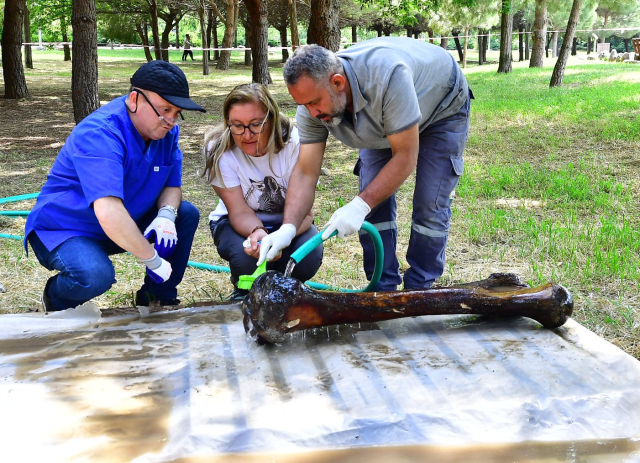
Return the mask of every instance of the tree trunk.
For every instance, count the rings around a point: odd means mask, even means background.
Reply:
[[[66,31],[62,33],[62,40],[64,43],[63,47],[63,51],[64,61],[71,61],[71,48],[69,45],[69,40],[67,32]]]
[[[170,44],[171,24],[165,22],[165,28],[161,34],[161,47],[162,59],[165,61],[169,61],[169,51],[168,49]]]
[[[268,31],[267,4],[265,0],[245,0],[245,6],[247,10],[250,24],[252,41],[251,51],[253,63],[252,68],[252,82],[261,83],[267,85],[273,82],[268,69]]]
[[[339,0],[311,0],[311,10],[313,13],[310,18],[310,22],[307,37],[307,43],[310,44],[314,43],[335,52],[340,48],[339,4]]]
[[[206,12],[204,2],[199,5],[197,10],[200,24],[201,38],[202,43],[206,44],[207,39],[206,32]],[[207,47],[205,46],[202,51],[202,69],[203,75],[209,75],[209,63]]]
[[[28,8],[25,1],[24,18],[24,38],[25,46],[24,44],[25,60],[25,68],[33,69],[32,49],[30,44],[27,44],[31,42],[30,20],[30,16]]]
[[[150,7],[151,19],[151,26],[153,37],[154,50],[155,60],[162,60],[162,54],[161,50],[159,29],[158,22],[158,17],[157,0],[149,0]]]
[[[215,28],[215,22],[216,18],[212,9],[208,8],[207,13],[206,38],[206,43],[203,47],[208,49],[207,52],[208,60],[211,61],[212,59],[211,53],[212,35]]]
[[[528,25],[526,29],[525,40],[525,60],[529,60],[530,58],[530,33],[529,27]]]
[[[237,25],[236,18],[237,0],[226,0],[226,7],[225,30],[223,38],[222,48],[231,48]],[[222,50],[216,67],[217,70],[229,70],[231,50]]]
[[[150,50],[146,23],[136,22],[136,30],[140,38],[144,49],[145,56],[147,63],[153,59]]]
[[[2,64],[5,87],[5,93],[4,97],[8,99],[15,99],[26,98],[30,96],[26,83],[22,61],[22,55],[21,51],[23,26],[26,7],[26,0],[5,1],[4,14],[3,29],[1,41],[2,53]]]
[[[284,27],[279,30],[280,34],[280,38],[282,50],[282,62],[285,63],[288,59],[289,55],[288,50],[286,47],[288,46],[287,29],[288,28]]]
[[[427,31],[429,38],[429,42],[432,44],[434,44],[434,34],[433,29],[429,28],[428,27]]]
[[[236,48],[238,47],[238,25],[240,13],[240,6],[239,8],[240,1],[238,0],[235,4],[235,12],[234,25],[235,23],[233,42],[233,47]]]
[[[248,67],[253,65],[252,56],[252,52],[251,50],[253,46],[253,35],[254,31],[250,26],[248,19],[243,19],[242,24],[245,31],[245,42],[244,61],[244,65]]]
[[[214,51],[214,60],[217,61],[220,59],[220,50],[218,50],[219,46],[219,40],[217,28],[218,22],[217,16],[216,18],[215,25],[214,25],[212,33],[212,40]]]
[[[550,33],[547,33],[545,49],[545,57],[548,58],[549,56],[549,48],[551,41],[550,39],[551,35]]]
[[[518,39],[519,45],[518,49],[519,51],[519,60],[521,63],[524,59],[524,28],[520,24],[519,31],[519,35]]]
[[[181,43],[179,37],[179,28],[180,30],[179,23],[180,25],[179,21],[176,25],[175,30],[176,31],[175,36],[175,47],[178,51],[181,47]]]
[[[456,46],[456,49],[458,53],[459,59],[460,64],[462,62],[464,57],[462,49],[459,38],[459,31],[453,30],[452,31],[452,36],[454,37],[454,41]]]
[[[356,25],[352,25],[351,28],[351,35],[352,43],[357,43],[358,41],[357,31],[357,27]]]
[[[487,57],[486,55],[488,47],[489,41],[489,35],[490,31],[487,30],[482,38],[482,44],[481,51],[483,63],[487,63]]]
[[[536,0],[535,17],[533,28],[532,41],[533,42],[530,63],[529,67],[543,67],[545,46],[545,42],[547,27],[547,12],[548,0]]]
[[[512,0],[502,0],[501,27],[500,55],[498,73],[509,73],[512,69],[512,31],[513,25]]]
[[[440,42],[440,47],[446,50],[448,49],[448,38],[444,37],[441,37]]]
[[[608,26],[609,19],[609,15],[605,13],[604,18],[602,30],[603,29],[605,30],[601,33],[604,34],[599,38],[599,42],[601,43],[605,43],[606,37],[606,30]]]
[[[571,54],[572,56],[576,56],[577,54],[577,37],[574,37],[572,41]],[[565,40],[566,38],[566,33],[565,35]]]
[[[468,47],[468,37],[470,29],[471,28],[469,28],[465,30],[465,34],[463,44],[464,42],[463,51],[463,55],[462,68],[466,68],[467,57]]]
[[[298,23],[296,0],[288,0],[289,8],[289,14],[291,34],[291,45],[293,50],[300,46],[300,42],[297,21]]]
[[[591,53],[592,49],[592,41],[591,37],[588,37],[587,48],[587,55],[589,55]]]
[[[478,59],[478,65],[484,65],[482,49],[483,43],[483,37],[484,33],[482,30],[478,30],[479,34],[477,38]]]
[[[73,42],[72,67],[72,98],[75,122],[78,123],[88,115],[100,107],[98,91],[98,67],[97,44],[97,24],[95,0],[73,0],[72,5],[73,10],[72,17]]]
[[[629,48],[630,39],[626,38],[624,39],[625,51],[626,52],[628,53],[630,51]]]
[[[165,26],[161,34],[161,43],[162,59],[166,61],[170,61],[169,48],[171,35],[173,28],[177,26],[182,18],[183,14],[178,8],[171,8],[159,18],[163,20]],[[206,33],[206,28],[202,28],[203,33]],[[203,44],[207,42],[204,40]]]
[[[68,31],[68,25],[67,20],[64,16],[60,18],[60,23],[62,38],[64,54],[64,61],[71,61],[71,51],[69,46]]]
[[[552,34],[551,44],[552,50],[552,57],[554,57],[554,58],[558,56],[558,44],[559,32],[555,30]]]
[[[550,82],[550,87],[560,86],[562,84],[563,76],[570,49],[570,45],[573,40],[577,26],[583,0],[574,0],[568,24],[566,30],[560,54],[555,66]]]

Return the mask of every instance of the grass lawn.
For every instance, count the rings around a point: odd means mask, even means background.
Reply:
[[[465,156],[465,173],[457,190],[445,272],[439,284],[445,285],[485,278],[494,272],[515,272],[531,285],[554,281],[567,287],[575,297],[574,319],[640,359],[639,329],[640,323],[640,209],[640,65],[584,60],[584,56],[570,59],[562,88],[547,88],[555,60],[548,59],[543,69],[528,69],[527,62],[515,63],[512,74],[496,74],[497,51],[488,56],[493,63],[479,67],[470,60],[465,72],[477,99],[472,103],[472,126]],[[56,155],[74,125],[70,91],[71,63],[62,61],[62,51],[33,52],[35,69],[26,71],[31,98],[23,101],[1,100],[0,197],[38,192]],[[202,139],[207,128],[218,122],[223,98],[233,86],[251,80],[251,68],[242,65],[243,53],[234,54],[231,71],[218,72],[212,64],[209,76],[202,76],[201,61],[180,63],[181,50],[170,56],[187,73],[193,97],[208,110],[208,114],[188,113],[181,129],[181,144],[184,154],[184,197],[199,208],[202,216],[190,260],[220,266],[228,265],[215,252],[206,218],[217,202],[213,189],[199,178]],[[18,240],[0,239],[0,281],[8,290],[0,296],[0,313],[22,312],[38,306],[42,288],[50,273],[39,265],[32,253],[27,256]],[[349,201],[357,192],[357,180],[351,173],[358,153],[331,138],[324,164],[330,174],[321,178],[314,210],[319,225],[323,225],[341,201]],[[333,239],[325,244],[325,261],[313,281],[343,287],[364,287],[361,249],[355,236],[343,240]],[[103,103],[126,92],[130,76],[144,60],[141,50],[100,50],[100,98]],[[203,301],[220,301],[232,290],[227,274],[189,268],[178,294],[185,304]],[[118,283],[95,301],[101,307],[132,306],[134,293],[142,282],[144,271],[131,255],[114,256]],[[398,192],[399,257],[403,271],[406,267],[405,252],[409,237],[412,185],[411,177]],[[282,81],[282,66],[279,53],[273,53],[269,64],[274,83],[270,88],[286,113],[293,116],[296,108]],[[0,217],[0,233],[22,235],[25,219]],[[30,210],[34,200],[0,205],[1,210]]]

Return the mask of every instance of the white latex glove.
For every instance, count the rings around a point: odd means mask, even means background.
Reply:
[[[177,242],[177,232],[175,226],[175,215],[171,210],[162,208],[158,212],[157,216],[147,228],[144,233],[144,237],[147,239],[153,238],[154,242],[154,247],[162,258],[167,258],[174,252]]]
[[[293,224],[285,223],[280,228],[280,229],[263,237],[260,247],[260,256],[257,262],[257,266],[260,266],[265,260],[270,261],[277,257],[282,250],[290,245],[292,241],[296,236],[297,230]]]
[[[150,278],[156,283],[163,283],[168,280],[172,272],[172,268],[170,263],[160,257],[157,251],[155,251],[154,256],[148,259],[137,259],[147,267],[146,271]]]
[[[333,232],[337,230],[339,238],[343,238],[359,231],[363,223],[366,216],[371,210],[368,204],[357,195],[351,202],[340,208],[335,211],[328,222],[322,235],[323,240],[328,239]]]

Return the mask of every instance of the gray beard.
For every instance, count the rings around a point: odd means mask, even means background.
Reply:
[[[329,127],[334,127],[339,126],[343,119],[343,115],[339,115],[341,116],[335,116],[331,118],[332,119],[327,122],[324,123]]]
[[[331,100],[333,108],[335,108],[336,112],[329,121],[325,122],[328,127],[335,127],[339,125],[342,121],[344,117],[344,113],[346,109],[346,96],[344,95],[341,96],[332,92],[334,91],[330,89]]]

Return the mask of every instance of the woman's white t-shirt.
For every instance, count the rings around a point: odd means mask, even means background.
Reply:
[[[293,127],[288,141],[280,152],[259,157],[248,156],[237,147],[224,152],[220,158],[219,165],[222,181],[218,176],[210,183],[214,186],[224,188],[232,188],[240,185],[246,202],[254,211],[283,212],[286,193],[290,176],[298,158],[300,145],[297,128]],[[215,210],[210,213],[209,220],[216,221],[221,217],[228,214],[228,210],[221,199]],[[211,149],[213,142],[206,148]]]

